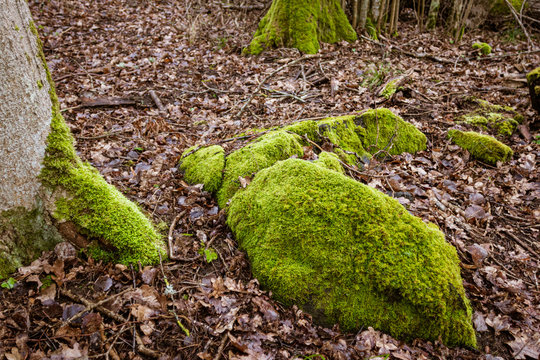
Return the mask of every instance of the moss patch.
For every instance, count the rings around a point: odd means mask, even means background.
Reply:
[[[266,288],[271,289],[277,298],[287,304],[297,304],[310,313],[321,323],[328,325],[339,322],[343,329],[349,331],[371,326],[403,339],[409,340],[419,337],[431,340],[441,338],[446,345],[476,346],[476,341],[471,322],[471,310],[461,282],[458,257],[454,248],[445,242],[443,234],[436,228],[411,215],[395,200],[376,190],[338,173],[299,159],[288,159],[259,172],[248,187],[236,193],[231,201],[227,222],[236,235],[242,248],[247,251],[255,275]]]
[[[499,161],[504,162],[510,159],[513,155],[511,148],[492,137],[474,132],[465,132],[453,129],[448,131],[449,138],[457,145],[469,151],[473,157],[486,163],[494,165]]]
[[[527,74],[527,80],[531,102],[533,109],[540,113],[540,67],[536,68]]]
[[[469,113],[459,118],[458,123],[470,125],[483,130],[491,132],[495,135],[509,136],[513,134],[518,125],[523,121],[523,116],[509,106],[504,106],[493,104],[487,101],[473,97],[465,98],[465,104],[472,105],[472,112]]]
[[[328,152],[321,152],[319,155],[318,159],[313,162],[315,165],[320,166],[326,169],[332,170],[342,174],[344,174],[344,170],[340,162],[339,158],[336,154]]]
[[[304,53],[315,54],[320,50],[319,42],[334,43],[342,40],[353,41],[357,38],[356,34],[349,23],[338,0],[274,0],[268,12],[259,23],[258,28],[250,45],[244,50],[244,54],[251,54],[256,55],[268,48],[277,47],[289,47],[296,48]]]
[[[264,135],[257,139],[252,143],[230,154],[226,159],[223,180],[221,188],[217,194],[218,205],[223,208],[240,187],[239,177],[251,177],[259,171],[272,165],[277,161],[286,159],[294,155],[303,156],[303,152],[300,136],[283,131],[274,131]]]
[[[492,48],[489,44],[482,42],[474,42],[472,46],[473,49],[477,49],[483,55],[488,55],[492,52]]]
[[[151,264],[159,262],[159,251],[165,259],[166,253],[161,237],[155,230],[150,220],[146,218],[138,207],[126,198],[114,187],[106,183],[96,170],[79,159],[73,146],[73,138],[61,114],[58,100],[54,88],[54,83],[50,74],[35,25],[31,22],[29,26],[37,40],[39,48],[39,57],[46,72],[52,106],[51,131],[47,138],[47,147],[40,178],[43,184],[51,191],[67,192],[67,196],[59,198],[56,204],[57,208],[54,216],[60,221],[71,221],[78,226],[80,231],[91,239],[97,240],[113,250],[104,259],[127,263]]]
[[[365,129],[365,135],[363,139],[363,145],[366,150],[373,154],[380,150],[384,150],[393,156],[404,152],[413,153],[426,149],[427,139],[416,127],[404,120],[387,109],[382,108],[380,109],[370,110],[355,118],[356,125]]]
[[[41,255],[41,252],[53,248],[55,244],[62,241],[62,237],[51,223],[50,219],[44,217],[45,212],[41,203],[38,203],[32,211],[24,208],[14,209],[0,213],[0,233],[7,237],[10,241],[0,244],[0,280],[6,277],[13,272],[19,267],[27,264]]]
[[[220,188],[222,180],[225,163],[225,154],[223,148],[217,145],[212,145],[214,146],[205,147],[195,152],[190,156],[184,157],[189,153],[195,149],[191,148],[185,151],[180,162],[180,170],[184,172],[184,178],[190,183],[199,183],[204,184],[204,190],[211,192],[215,192]]]

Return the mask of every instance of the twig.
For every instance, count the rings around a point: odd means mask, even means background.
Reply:
[[[281,91],[272,89],[267,87],[263,87],[262,89],[270,92],[274,92],[282,95],[286,97],[290,97],[303,103],[307,102],[303,99],[297,96],[296,95]]]
[[[177,223],[181,217],[185,215],[186,211],[187,210],[184,210],[175,217],[170,227],[168,235],[168,242],[169,258],[172,260],[191,261],[196,260],[200,257],[199,256],[192,258],[184,258],[174,255],[174,251],[172,243],[173,239],[173,232],[175,228]]]
[[[520,26],[525,35],[527,39],[528,45],[528,49],[530,50],[534,48],[533,45],[532,41],[527,31],[513,6],[508,0],[504,0],[510,11]]]
[[[229,332],[225,332],[227,333],[224,333],[219,347],[215,356],[213,360],[220,360],[228,338]]]
[[[510,238],[514,240],[516,242],[522,247],[533,255],[539,259],[540,259],[540,258],[539,254],[530,247],[515,235],[509,230],[505,229],[502,229],[503,232],[510,236]]]
[[[64,324],[65,325],[69,324],[83,316],[86,312],[93,310],[93,309],[106,303],[113,299],[122,295],[132,290],[128,288],[116,294],[114,294],[96,303],[92,303],[91,305],[87,305],[85,309],[67,320]]]
[[[250,5],[236,5],[230,4],[228,5],[222,5],[222,7],[226,9],[237,10],[261,10],[265,8],[266,7],[262,4]]]
[[[295,60],[289,62],[281,66],[275,70],[270,74],[263,79],[260,83],[256,89],[251,95],[246,102],[235,116],[237,118],[241,116],[245,109],[251,102],[256,94],[260,91],[262,87],[269,79],[282,70],[288,67],[298,63],[304,61],[316,58],[320,58],[323,56],[316,54],[318,55],[306,55],[302,57]]]
[[[158,96],[154,90],[150,90],[149,93],[157,107],[158,107],[159,111],[163,112],[167,112],[167,110],[163,105],[161,101]]]

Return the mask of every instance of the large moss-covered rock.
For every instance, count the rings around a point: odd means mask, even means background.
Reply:
[[[313,54],[317,53],[320,47],[319,42],[334,43],[342,40],[353,41],[357,39],[357,35],[349,23],[338,0],[273,0],[270,8],[259,24],[253,39],[248,47],[244,50],[244,54],[259,54],[267,48],[278,47],[287,47],[296,48],[304,53]]]
[[[180,162],[179,169],[184,172],[184,177],[186,181],[193,184],[204,183],[204,191],[215,192],[220,188],[222,180],[225,163],[225,153],[223,148],[218,145],[214,145],[196,150],[195,148],[190,148],[185,151]]]
[[[448,132],[449,138],[457,145],[469,151],[472,156],[477,159],[486,163],[494,165],[499,161],[504,162],[510,159],[513,155],[512,149],[491,136],[480,134],[476,132],[465,132],[451,128]]]
[[[402,339],[422,338],[432,340],[441,339],[447,345],[476,346],[476,341],[471,322],[471,310],[461,282],[458,257],[454,248],[445,242],[444,236],[437,228],[408,213],[397,201],[376,190],[334,171],[300,159],[287,159],[259,172],[248,187],[236,193],[230,203],[227,222],[235,234],[242,248],[247,251],[254,274],[277,298],[287,304],[297,304],[322,324],[330,325],[338,322],[344,330],[353,331],[369,325]]]

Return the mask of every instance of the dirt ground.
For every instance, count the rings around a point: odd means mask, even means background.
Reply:
[[[540,228],[539,132],[532,125],[540,116],[531,109],[524,74],[540,64],[540,52],[530,52],[517,27],[502,20],[487,29],[467,32],[461,42],[454,45],[442,31],[418,33],[413,18],[404,17],[399,36],[376,43],[362,38],[354,43],[324,44],[318,56],[305,59],[274,74],[256,91],[263,79],[301,54],[291,49],[271,50],[258,57],[241,56],[265,10],[240,8],[255,3],[243,2],[230,6],[219,2],[110,0],[104,1],[30,0],[31,9],[41,37],[66,120],[75,137],[78,154],[97,168],[107,180],[146,210],[166,236],[170,234],[177,259],[151,268],[98,263],[64,243],[13,275],[14,287],[0,289],[0,358],[17,359],[295,359],[538,359],[540,346],[539,234]],[[345,114],[385,106],[417,126],[428,138],[428,149],[415,155],[406,154],[372,162],[354,178],[397,198],[411,213],[438,225],[459,253],[465,288],[473,306],[479,349],[448,348],[438,342],[416,340],[406,343],[368,327],[351,334],[315,325],[309,315],[294,307],[288,308],[273,299],[251,275],[248,261],[225,224],[225,215],[210,194],[184,182],[176,166],[183,151],[192,145],[221,144],[229,153],[257,136],[247,130],[287,124],[295,121]],[[493,167],[475,160],[448,140],[446,133],[469,108],[468,96],[515,108],[526,120],[511,137],[500,138],[516,152],[510,162]],[[403,86],[389,100],[378,95],[386,82],[404,74]],[[493,54],[481,57],[471,46],[474,41],[487,41],[493,48]],[[214,249],[217,259],[208,258],[205,249]],[[249,136],[231,138],[246,131]]]

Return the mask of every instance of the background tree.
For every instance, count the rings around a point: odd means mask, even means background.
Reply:
[[[49,249],[57,242],[66,237],[82,246],[88,245],[87,239],[94,242],[89,244],[90,253],[99,258],[127,263],[140,261],[144,263],[156,262],[159,258],[159,251],[163,251],[159,235],[138,207],[105,181],[94,168],[80,160],[73,147],[73,139],[61,114],[52,79],[47,67],[41,44],[26,1],[22,0],[5,0],[0,8],[0,130],[0,278],[4,277],[18,267],[38,256],[42,250]]]
[[[340,5],[339,0],[274,0],[268,12],[260,22],[257,30],[251,43],[243,52],[257,55],[267,48],[276,47],[289,47],[296,48],[304,53],[313,54],[319,51],[319,42],[334,43],[342,40],[353,41],[357,39],[356,35]]]

